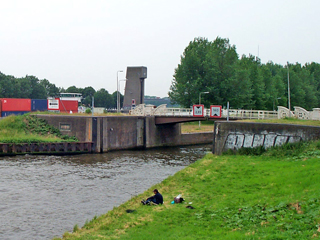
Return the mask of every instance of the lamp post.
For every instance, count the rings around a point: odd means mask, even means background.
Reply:
[[[282,98],[280,97],[278,98],[277,98],[273,100],[273,112],[275,109],[275,100],[278,100]]]
[[[123,81],[127,81],[127,79],[123,79],[119,80],[119,87],[118,85],[119,93],[119,109],[121,109],[121,99],[120,86],[121,85],[120,82]]]
[[[199,97],[199,105],[201,105],[201,94],[207,94],[210,92],[200,92]],[[201,127],[201,121],[199,121],[199,130]],[[203,108],[203,110],[204,110],[204,109]]]
[[[119,88],[118,73],[120,72],[124,72],[122,70],[118,70],[117,73],[117,112],[119,112]]]
[[[289,113],[289,117],[291,117],[291,108],[290,93],[290,87],[289,72],[289,62],[287,62],[287,69],[288,73],[287,71],[288,85],[288,103]]]

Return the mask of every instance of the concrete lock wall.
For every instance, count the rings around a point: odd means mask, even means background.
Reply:
[[[102,147],[101,152],[107,152],[113,150],[127,149],[142,148],[144,147],[144,120],[142,117],[126,116],[119,116],[115,117],[105,117],[101,118],[102,124],[102,137],[101,135],[102,144],[101,142]]]
[[[168,146],[190,145],[199,144],[207,144],[212,143],[213,137],[213,132],[209,133],[189,134],[181,134],[181,124],[171,124],[155,125],[155,117],[133,116],[112,116],[100,117],[84,116],[56,115],[37,115],[38,117],[46,120],[49,124],[54,126],[60,130],[62,134],[77,137],[79,141],[86,141],[94,143],[93,148],[95,152],[106,152],[115,150],[148,148]]]
[[[286,143],[292,143],[300,141],[316,140],[320,138],[320,127],[296,125],[282,124],[260,123],[236,122],[216,122],[214,131],[213,152],[218,155],[228,150],[229,149],[236,150],[243,147],[254,147],[263,146],[266,148],[279,145]]]
[[[213,140],[213,132],[204,132],[200,133],[195,133],[181,134],[180,137],[180,145],[186,145],[203,144],[211,144]]]
[[[75,136],[80,141],[88,141],[88,142],[92,141],[92,117],[83,116],[61,115],[37,115],[37,117],[44,119],[51,125],[55,127],[60,130],[62,134],[70,136]]]

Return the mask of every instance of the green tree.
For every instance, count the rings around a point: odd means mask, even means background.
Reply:
[[[46,98],[47,97],[58,97],[59,95],[59,88],[54,84],[50,83],[47,79],[42,79],[44,80],[40,80],[40,85],[44,87],[45,91]]]
[[[117,107],[117,91],[116,91],[112,93],[111,98],[112,96],[112,101],[111,108],[116,109]],[[122,103],[121,101],[122,105],[119,106],[123,106],[123,101]]]
[[[250,109],[252,96],[253,96],[252,91],[252,84],[250,80],[250,71],[247,69],[242,68],[238,65],[235,70],[235,75],[232,77],[228,78],[229,84],[233,87],[229,89],[230,93],[232,93],[229,97],[230,106],[233,108],[243,108]]]
[[[87,106],[91,106],[92,100],[92,98],[96,92],[94,88],[90,87],[86,87],[83,89],[82,96],[83,98],[82,103]]]
[[[230,91],[231,88],[230,83],[234,75],[234,65],[237,61],[238,57],[235,46],[230,44],[228,39],[217,37],[214,42],[210,42],[205,38],[195,38],[185,49],[178,66],[175,70],[174,78],[170,87],[169,96],[173,103],[177,103],[185,107],[188,107],[199,102],[199,96],[201,92],[209,92],[208,96],[204,98],[203,103],[207,106],[214,103],[219,104],[226,103],[231,96]]]
[[[40,84],[40,80],[37,77],[33,76],[26,76],[25,79],[29,82],[30,88],[30,92],[28,96],[28,98],[35,99],[46,99],[47,97],[45,88]]]
[[[69,87],[65,90],[67,93],[81,93],[82,95],[83,89],[79,88],[78,88],[75,86],[71,86]]]
[[[313,79],[311,82],[312,88],[315,92],[316,98],[317,98],[317,102],[314,107],[316,107],[320,106],[320,64],[318,63],[312,62],[310,63],[306,63],[304,67],[303,68],[307,70],[310,74],[310,75]]]
[[[213,64],[214,70],[212,74],[215,74],[211,85],[209,91],[214,93],[215,97],[213,99],[217,104],[224,105],[233,97],[232,91],[236,90],[241,91],[241,89],[234,89],[234,86],[232,84],[235,78],[235,73],[236,65],[238,61],[238,56],[235,45],[231,45],[229,39],[225,39],[223,38],[217,37],[213,43],[213,51],[211,56],[215,60],[212,60]]]
[[[95,107],[99,107],[110,108],[112,104],[112,98],[108,91],[103,88],[99,89],[94,95],[94,103]]]
[[[0,81],[1,97],[4,98],[12,98],[16,97],[15,80],[15,79],[13,76],[5,75],[1,73],[0,76]]]
[[[200,91],[208,91],[202,87],[205,85],[204,79],[206,74],[207,65],[206,67],[206,56],[209,51],[211,44],[207,39],[203,38],[195,38],[194,41],[190,42],[186,49],[184,51],[183,56],[181,56],[181,62],[175,70],[174,78],[172,84],[170,88],[169,95],[171,99],[175,102],[180,104],[185,107],[189,107],[198,102],[199,96]]]
[[[315,85],[314,80],[314,75],[309,72],[306,68],[301,66],[300,64],[296,63],[293,67],[293,69],[297,74],[299,78],[299,81],[304,92],[304,97],[303,102],[299,103],[298,107],[299,106],[303,107],[308,110],[312,110],[312,108],[317,107],[318,100],[317,97]]]
[[[301,66],[300,66],[296,64],[296,65],[289,64],[289,70],[290,90],[290,94],[291,108],[293,109],[294,106],[306,107],[305,97],[306,93],[304,89],[303,82],[301,81],[300,74]],[[284,81],[287,81],[287,69],[284,69]]]

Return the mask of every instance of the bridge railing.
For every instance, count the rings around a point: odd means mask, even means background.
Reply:
[[[169,108],[165,109],[167,110],[164,114],[158,115],[161,116],[188,116],[192,117],[193,115],[192,109],[188,108]]]
[[[170,116],[191,117],[193,116],[193,112],[192,108],[166,108],[166,105],[161,105],[156,108],[150,105],[140,104],[135,109],[130,111],[130,115],[149,116]],[[222,109],[222,118],[227,118],[228,115],[230,119],[278,119],[278,111],[251,110],[237,109],[229,109],[229,114],[227,109]],[[210,109],[204,109],[204,117],[210,117]]]
[[[247,110],[229,109],[229,118],[232,119],[274,119],[278,118],[278,114],[277,111],[273,111],[251,110]],[[153,115],[158,116],[188,116],[192,117],[193,113],[192,109],[188,108],[166,108],[166,111],[162,111],[161,113],[155,114]],[[222,111],[222,118],[227,118],[228,114],[228,110],[224,109]],[[204,109],[204,116],[206,117],[210,117],[210,109]]]
[[[278,113],[277,111],[273,111],[255,110],[247,110],[229,109],[229,117],[231,119],[277,119],[278,117]],[[222,113],[222,117],[227,117],[228,113],[227,109],[223,109]]]

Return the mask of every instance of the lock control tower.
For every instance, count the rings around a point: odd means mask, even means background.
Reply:
[[[124,96],[123,107],[124,110],[130,110],[131,108],[144,103],[144,81],[147,77],[147,67],[141,66],[139,67],[127,67],[126,76],[125,92]]]

